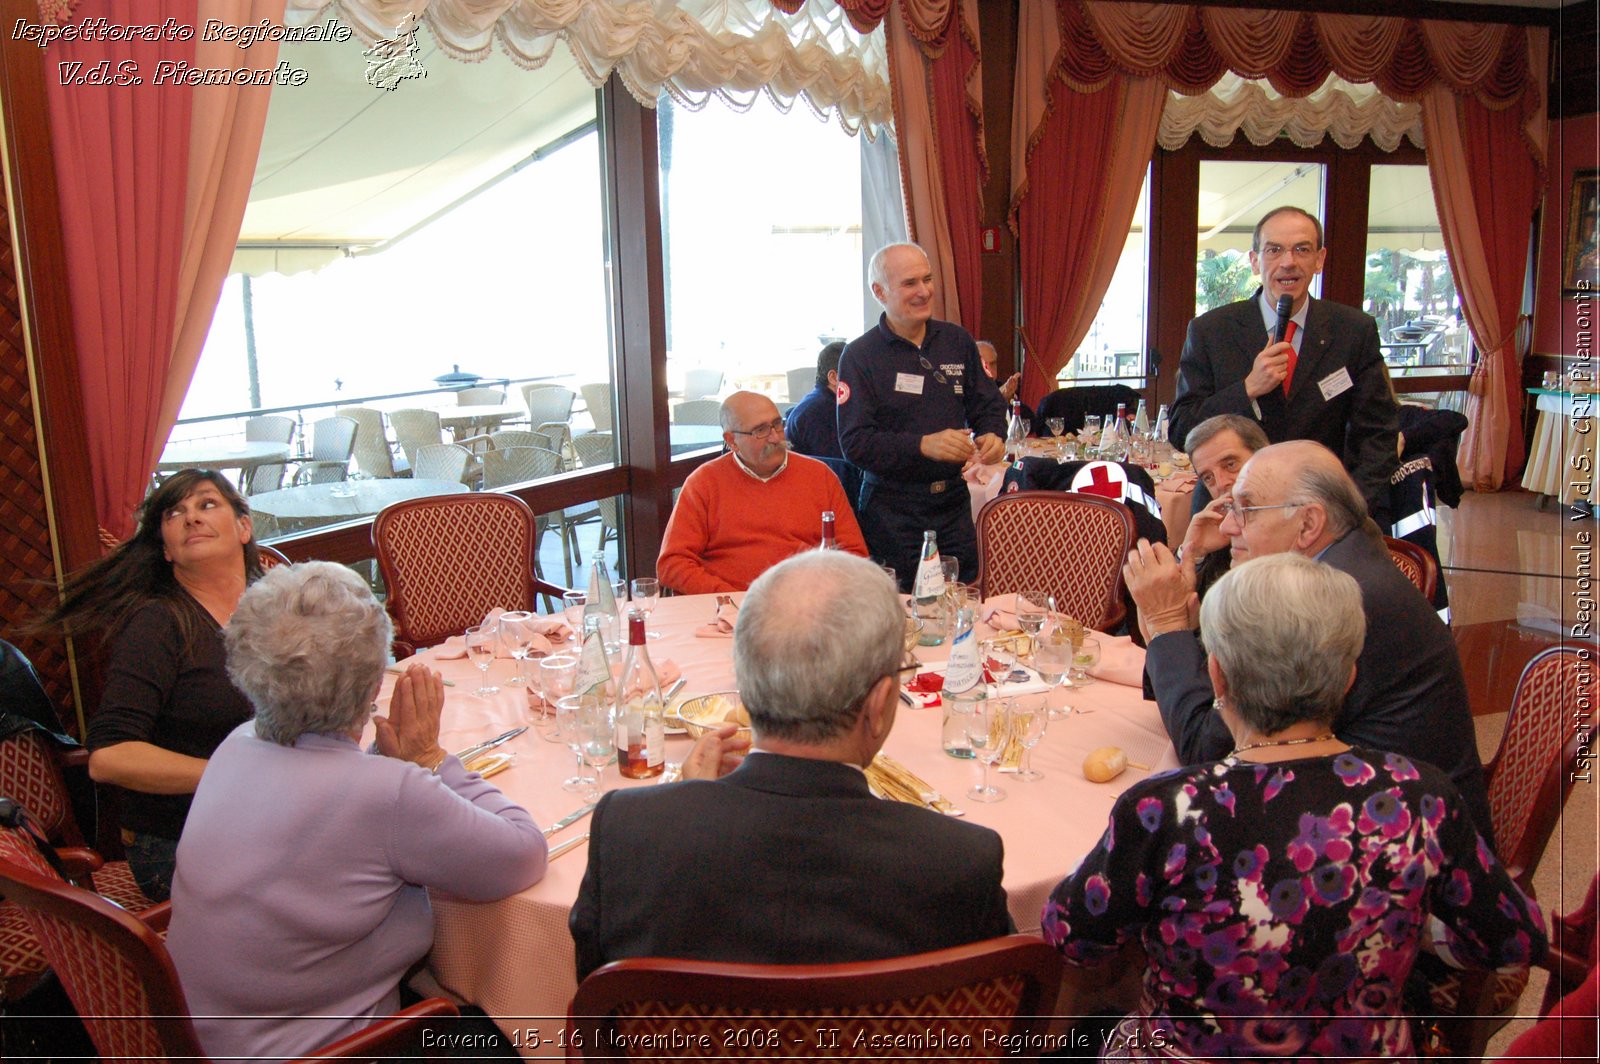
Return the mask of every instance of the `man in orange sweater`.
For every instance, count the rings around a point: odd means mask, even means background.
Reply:
[[[837,548],[864,557],[868,555],[865,542],[838,477],[822,462],[789,452],[784,436],[784,422],[774,403],[764,395],[738,391],[723,401],[720,418],[724,440],[731,452],[700,467],[687,479],[666,528],[656,571],[662,585],[684,594],[743,591],[766,569],[790,556],[820,545],[823,511],[835,513]]]

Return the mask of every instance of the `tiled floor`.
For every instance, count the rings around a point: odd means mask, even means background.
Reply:
[[[1467,493],[1459,509],[1440,509],[1440,546],[1452,608],[1452,623],[1467,676],[1481,754],[1487,762],[1499,741],[1508,705],[1522,666],[1541,648],[1572,637],[1586,595],[1592,601],[1592,562],[1582,548],[1597,537],[1593,519],[1572,520],[1571,511],[1539,507],[1535,496],[1519,491],[1482,495]],[[1594,782],[1578,781],[1534,876],[1535,891],[1546,914],[1570,912],[1582,901],[1600,863],[1600,819]],[[1490,1043],[1487,1059],[1499,1058],[1508,1043],[1531,1023],[1543,992],[1545,973],[1536,970],[1516,1011],[1521,1018],[1512,1021]]]

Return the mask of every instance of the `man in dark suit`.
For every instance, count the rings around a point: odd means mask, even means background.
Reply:
[[[1297,441],[1261,449],[1240,470],[1220,530],[1230,538],[1234,566],[1249,558],[1291,551],[1319,560],[1353,576],[1361,587],[1367,630],[1355,681],[1335,722],[1335,733],[1345,742],[1428,761],[1450,774],[1482,835],[1492,840],[1485,778],[1479,761],[1463,672],[1454,638],[1423,596],[1397,569],[1367,517],[1364,501],[1336,455],[1317,443]],[[1193,563],[1178,563],[1164,546],[1140,542],[1123,572],[1150,633],[1145,666],[1163,720],[1181,761],[1187,764],[1220,759],[1233,748],[1231,736],[1211,707],[1214,696],[1194,620]]]
[[[1008,933],[1013,929],[1002,884],[1002,843],[995,831],[871,795],[863,769],[880,749],[896,716],[905,622],[902,604],[879,566],[837,551],[811,551],[782,562],[754,581],[742,605],[733,640],[738,687],[751,719],[755,746],[735,772],[712,779],[719,751],[697,748],[685,765],[684,782],[606,794],[593,814],[588,867],[570,918],[579,980],[607,961],[642,956],[771,963],[843,962],[893,957],[974,942]]]
[[[815,387],[785,414],[785,434],[791,450],[814,457],[844,461],[838,435],[836,415],[839,361],[846,344],[842,341],[833,341],[826,345],[817,356]]]
[[[1398,462],[1398,410],[1382,358],[1375,319],[1357,309],[1309,297],[1310,282],[1322,269],[1326,255],[1320,221],[1296,207],[1278,207],[1264,216],[1255,228],[1249,260],[1263,285],[1252,298],[1215,309],[1191,321],[1180,361],[1177,391],[1171,414],[1169,438],[1177,446],[1203,420],[1222,413],[1244,414],[1259,423],[1271,441],[1316,440],[1341,457],[1379,525],[1388,525],[1388,481]],[[1274,343],[1278,301],[1287,294],[1293,303],[1286,340]],[[1196,490],[1196,511],[1210,498]]]

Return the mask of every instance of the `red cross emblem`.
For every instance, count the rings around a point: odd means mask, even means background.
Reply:
[[[1124,500],[1126,489],[1126,475],[1120,466],[1105,462],[1091,462],[1084,467],[1074,476],[1071,486],[1073,492],[1094,495],[1120,502]]]

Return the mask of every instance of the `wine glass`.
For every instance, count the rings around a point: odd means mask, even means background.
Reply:
[[[536,728],[542,739],[553,742],[561,742],[563,737],[555,707],[560,699],[571,694],[575,682],[579,658],[570,654],[553,654],[542,659],[539,666],[541,686],[545,704],[544,712],[535,718]]]
[[[1036,649],[1035,658],[1035,667],[1041,679],[1053,688],[1062,684],[1071,667],[1073,647],[1065,632],[1053,631],[1046,635]],[[1070,706],[1052,707],[1048,710],[1048,719],[1063,719],[1071,713]]]
[[[1098,415],[1086,415],[1083,429],[1079,437],[1084,441],[1085,457],[1091,458],[1099,456],[1102,417]]]
[[[564,791],[582,794],[598,784],[598,778],[585,772],[584,738],[581,723],[581,706],[585,696],[573,694],[559,698],[556,703],[557,730],[560,737],[574,753],[577,759],[575,774],[562,781],[561,786]]]
[[[1033,705],[1015,704],[1012,711],[1012,730],[1023,749],[1023,759],[1015,778],[1020,782],[1033,782],[1044,778],[1044,774],[1033,769],[1031,765],[1032,750],[1042,739],[1048,726],[1049,714],[1046,709],[1046,695]]]
[[[1005,792],[989,783],[990,767],[999,759],[1009,737],[1010,720],[1009,701],[991,699],[974,702],[972,712],[967,722],[967,734],[974,755],[983,765],[982,783],[968,790],[967,796],[976,801],[988,803],[997,802],[1005,798]]]
[[[1072,660],[1072,666],[1070,679],[1071,685],[1077,687],[1086,686],[1095,682],[1094,678],[1087,671],[1098,664],[1101,658],[1101,645],[1097,638],[1086,637],[1080,646],[1075,649]]]
[[[581,642],[583,627],[583,617],[588,601],[586,592],[576,591],[568,591],[563,594],[563,616],[577,639]]]
[[[595,802],[600,798],[599,775],[616,754],[614,724],[607,699],[595,692],[579,696],[577,723],[582,759],[594,773],[589,786],[580,796],[586,801]]]
[[[488,679],[489,670],[493,662],[498,641],[498,631],[496,625],[479,625],[465,629],[465,643],[469,656],[482,675],[479,689],[474,694],[480,697],[488,697],[498,693],[498,688],[489,684]]]
[[[1053,601],[1044,591],[1037,589],[1026,589],[1016,593],[1016,608],[1019,627],[1028,634],[1031,646],[1035,644],[1048,614],[1053,606]]]
[[[508,611],[501,614],[498,623],[501,642],[517,663],[514,675],[506,681],[509,686],[526,686],[530,682],[525,673],[525,663],[531,650],[534,633],[532,622],[533,615],[526,611]]]
[[[1046,419],[1046,425],[1050,433],[1053,438],[1058,438],[1062,436],[1064,432],[1064,418],[1058,417],[1051,417]]]
[[[651,577],[642,577],[633,579],[631,586],[631,594],[632,600],[643,615],[648,626],[649,616],[658,603],[660,595],[659,580]],[[646,631],[647,638],[660,639],[660,633],[656,631]]]

